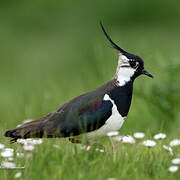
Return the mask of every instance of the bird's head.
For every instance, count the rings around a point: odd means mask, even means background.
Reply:
[[[138,56],[127,52],[114,43],[110,37],[105,30],[101,22],[100,24],[102,29],[105,35],[113,47],[114,48],[119,52],[118,64],[116,73],[116,77],[119,82],[120,80],[120,85],[124,85],[127,82],[131,80],[133,81],[135,78],[143,74],[149,77],[153,78],[153,75],[148,72],[144,67],[144,62],[142,58]]]

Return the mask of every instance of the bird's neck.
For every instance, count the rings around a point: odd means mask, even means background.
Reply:
[[[115,79],[117,80],[117,85],[119,86],[123,86],[127,84],[127,83],[132,81],[132,77],[134,74],[134,72],[135,70],[131,68],[120,68],[118,69],[117,70],[117,71],[115,75]]]
[[[118,86],[116,85],[109,93],[111,99],[114,100],[115,103],[119,112],[123,118],[124,117],[127,116],[128,113],[130,108],[132,98],[133,88],[133,81],[129,81],[127,82],[126,83],[126,84],[122,86]]]

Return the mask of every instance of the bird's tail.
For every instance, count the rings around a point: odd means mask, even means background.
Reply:
[[[43,123],[44,119],[40,119],[36,120],[29,122],[23,124],[16,128],[9,130],[5,132],[4,136],[8,137],[12,137],[11,142],[15,142],[18,140],[16,139],[25,138],[23,139],[30,138],[42,138],[43,136],[42,121]]]

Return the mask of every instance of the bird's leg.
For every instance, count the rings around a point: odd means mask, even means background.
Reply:
[[[114,153],[115,145],[111,137],[109,137],[111,143],[112,149],[112,150]]]

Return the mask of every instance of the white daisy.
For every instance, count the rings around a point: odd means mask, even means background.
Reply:
[[[32,139],[28,138],[30,139],[18,139],[17,142],[23,144],[32,144],[36,145],[37,144],[41,144],[43,142],[42,139]]]
[[[111,137],[112,136],[116,136],[120,133],[117,131],[110,131],[112,132],[108,132],[107,135],[107,136]]]
[[[174,172],[178,171],[179,167],[177,166],[170,166],[168,169],[169,171],[174,173]]]
[[[113,137],[113,140],[118,141],[123,143],[127,143],[134,144],[136,142],[134,138],[133,137],[128,135],[129,136],[119,136]]]
[[[6,161],[2,161],[1,164],[0,168],[7,169],[24,169],[24,167],[18,167],[14,164],[16,163]]]
[[[124,143],[128,143],[133,144],[136,142],[134,138],[131,136],[123,136],[122,142]]]
[[[17,139],[17,141],[15,142],[22,144],[26,144],[27,142],[27,140],[25,139]]]
[[[15,168],[16,167],[15,163],[6,161],[2,161],[1,166],[1,168],[9,168],[7,169],[11,168]]]
[[[168,146],[164,145],[163,144],[163,148],[168,151],[169,151],[170,155],[173,155],[174,154],[172,148]]]
[[[14,155],[14,150],[10,148],[6,148],[1,152],[1,156],[6,158],[11,157]]]
[[[23,147],[25,151],[30,151],[34,150],[35,147],[33,146],[35,145],[25,144]]]
[[[162,133],[157,133],[159,134],[154,135],[154,139],[158,140],[161,139],[165,139],[166,138],[166,134]]]
[[[14,152],[14,149],[10,148],[5,148],[4,151],[7,151]]]
[[[175,164],[180,164],[180,158],[174,158],[173,160],[172,158],[172,163]]]
[[[171,147],[175,146],[179,146],[180,144],[180,139],[175,139],[171,141],[170,144]]]
[[[142,132],[137,132],[132,135],[137,139],[141,139],[144,138],[145,134]]]
[[[144,140],[142,144],[145,146],[150,147],[154,147],[156,144],[156,142],[152,140],[146,140],[145,142]]]
[[[42,142],[42,139],[33,139],[32,142],[32,144],[35,144],[33,145],[38,144],[42,144],[43,140]]]
[[[20,178],[22,176],[22,172],[17,172],[14,177],[15,178]]]

